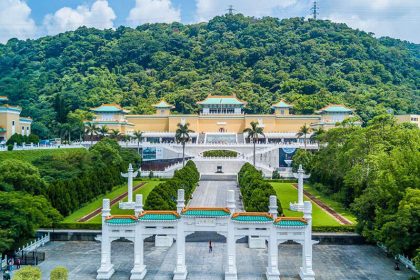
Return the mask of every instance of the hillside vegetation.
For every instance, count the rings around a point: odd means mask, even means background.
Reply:
[[[366,121],[390,108],[396,113],[420,113],[419,96],[420,74],[420,46],[388,38],[377,39],[367,33],[351,29],[345,25],[320,20],[314,21],[295,18],[281,20],[268,17],[257,19],[240,15],[227,15],[214,18],[207,23],[184,25],[179,23],[167,24],[145,24],[136,28],[120,27],[115,30],[100,30],[82,27],[73,32],[24,41],[12,39],[5,45],[0,45],[0,93],[9,97],[12,103],[23,106],[25,115],[32,116],[35,120],[33,131],[42,137],[60,135],[69,131],[77,138],[81,131],[81,119],[88,117],[85,112],[88,108],[104,103],[116,102],[130,109],[134,113],[153,113],[152,104],[163,98],[175,105],[175,111],[181,113],[197,112],[196,101],[204,99],[208,94],[223,95],[235,93],[240,98],[249,102],[246,111],[250,113],[269,113],[271,105],[281,97],[293,103],[295,113],[311,113],[329,103],[344,103],[357,109],[357,113]]]

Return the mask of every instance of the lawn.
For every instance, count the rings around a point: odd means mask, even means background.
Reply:
[[[77,222],[77,220],[98,208],[102,206],[102,199],[107,198],[112,199],[118,196],[127,191],[127,184],[115,187],[113,191],[106,194],[98,198],[94,201],[86,205],[65,218],[63,221],[65,223],[72,223]],[[144,180],[140,181],[136,180],[132,183],[135,186],[142,182],[146,182],[143,186],[134,192],[133,199],[134,199],[136,194],[143,194],[143,203],[145,203],[147,197],[151,190],[161,182],[157,180]],[[134,214],[133,210],[122,210],[118,208],[118,202],[111,207],[111,214]],[[94,223],[101,224],[101,216],[99,215],[84,223]]]
[[[31,163],[37,159],[44,156],[55,155],[65,154],[74,152],[75,151],[85,150],[86,151],[84,148],[72,148],[60,149],[57,148],[53,149],[44,149],[36,150],[8,151],[0,152],[0,161],[8,159],[18,159],[24,161],[30,162]]]
[[[339,202],[336,201],[332,199],[318,191],[310,185],[304,184],[304,189],[323,202],[329,206],[333,209],[338,213],[349,220],[350,221],[355,224],[357,223],[356,217],[347,209]]]
[[[272,185],[277,194],[282,206],[283,210],[285,216],[298,217],[302,217],[304,213],[289,210],[289,202],[297,202],[297,191],[292,185],[292,183],[279,183],[273,182]],[[313,226],[340,226],[341,224],[328,214],[324,211],[317,205],[312,202],[313,210],[313,215],[312,213],[313,221]],[[309,200],[305,195],[304,200]]]

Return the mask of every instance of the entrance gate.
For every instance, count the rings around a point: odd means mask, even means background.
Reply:
[[[304,218],[297,218],[277,217],[277,196],[270,196],[269,207],[269,212],[235,212],[235,198],[233,189],[228,191],[227,204],[225,208],[209,208],[185,207],[184,190],[178,189],[177,211],[144,211],[142,204],[142,195],[136,195],[134,215],[111,215],[109,199],[103,199],[102,224],[101,265],[97,272],[97,279],[110,279],[114,272],[114,268],[111,262],[111,241],[123,238],[134,242],[134,266],[132,270],[130,279],[144,279],[147,271],[144,261],[144,239],[157,234],[176,239],[176,263],[173,279],[186,279],[188,271],[185,261],[185,237],[193,232],[214,231],[226,237],[227,247],[227,264],[225,272],[225,280],[237,279],[236,260],[236,240],[248,236],[257,236],[268,242],[268,266],[266,270],[267,280],[279,279],[280,275],[278,268],[278,245],[289,240],[302,244],[302,264],[299,274],[302,280],[314,280],[315,275],[312,269],[312,205],[307,200],[304,204]]]

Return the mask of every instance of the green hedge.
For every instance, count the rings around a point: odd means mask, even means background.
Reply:
[[[75,222],[71,223],[65,223],[63,222],[56,225],[55,224],[55,229],[85,229],[96,230],[100,230],[102,229],[102,225],[99,223],[79,223]]]
[[[236,151],[226,150],[211,150],[203,152],[203,157],[237,157],[238,153]]]
[[[265,181],[260,171],[258,171],[255,167],[248,163],[245,163],[242,167],[238,174],[238,179],[244,205],[246,211],[255,212],[268,212],[269,200],[270,195],[277,195],[271,184]],[[278,210],[279,216],[283,213],[280,201],[277,198]]]
[[[195,164],[193,161],[188,161],[186,165],[182,169],[175,171],[174,177],[171,179],[158,185],[151,191],[146,200],[145,207],[143,207],[147,210],[176,210],[177,190],[180,189],[185,189],[185,199],[187,204],[199,180],[200,176]]]
[[[57,266],[51,271],[50,276],[50,280],[68,280],[68,272],[67,268],[66,268],[62,266]]]
[[[39,267],[31,266],[25,266],[15,272],[13,277],[12,280],[41,280],[41,271]]]
[[[265,179],[264,181],[271,183],[277,182],[278,183],[297,183],[297,179]]]
[[[340,226],[312,226],[313,233],[314,232],[355,232],[356,227],[353,225],[342,225]]]

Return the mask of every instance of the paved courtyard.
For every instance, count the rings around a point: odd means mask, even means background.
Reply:
[[[236,181],[200,181],[198,186],[195,190],[193,194],[193,199],[190,201],[189,206],[194,207],[226,207],[227,193],[228,190],[235,190],[235,194],[236,200],[237,211],[243,211],[243,207],[242,202],[239,197],[240,193],[239,189],[237,185]]]
[[[314,260],[313,265],[317,280],[339,280],[343,279],[354,280],[388,280],[407,279],[413,274],[404,268],[400,271],[394,271],[392,259],[387,258],[379,248],[367,245],[314,245]],[[41,249],[46,252],[46,261],[40,264],[43,274],[43,279],[48,279],[50,270],[58,265],[65,265],[70,271],[70,280],[82,280],[95,279],[97,270],[100,264],[100,243],[94,242],[51,242]],[[187,279],[196,280],[222,280],[226,261],[225,250],[225,243],[214,243],[213,253],[208,253],[207,243],[197,242],[186,242],[186,262],[189,273]],[[148,271],[146,280],[167,280],[172,279],[175,262],[176,248],[175,244],[169,248],[155,248],[152,243],[145,242],[145,261]],[[266,249],[249,249],[246,243],[237,244],[237,261],[238,279],[250,280],[265,279],[264,273],[267,262]],[[133,244],[128,242],[113,242],[112,247],[112,259],[116,272],[111,280],[128,280],[133,264]],[[300,253],[301,249],[300,245],[288,244],[279,246],[279,268],[283,279],[298,279],[298,269],[301,263]]]

